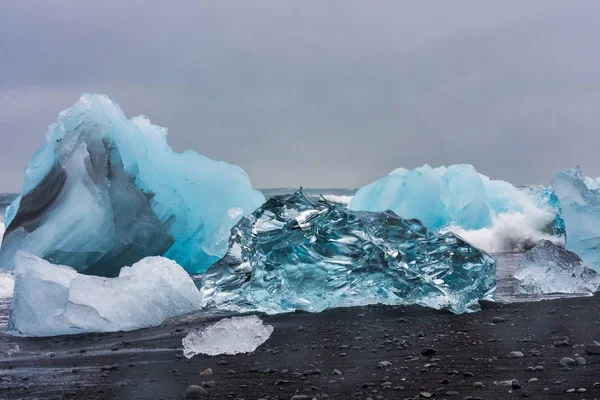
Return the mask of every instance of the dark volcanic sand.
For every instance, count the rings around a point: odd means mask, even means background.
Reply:
[[[123,333],[35,339],[1,338],[0,346],[5,358],[0,359],[0,399],[35,398],[118,399],[183,399],[188,385],[214,381],[214,387],[205,388],[209,399],[290,399],[295,395],[308,395],[307,399],[397,399],[427,397],[458,399],[468,398],[507,399],[528,396],[537,399],[600,399],[600,366],[600,356],[586,355],[583,345],[600,337],[599,313],[600,296],[586,298],[557,300],[506,305],[485,304],[482,312],[466,315],[458,315],[415,307],[372,306],[331,310],[318,314],[298,313],[265,317],[265,322],[274,326],[274,332],[270,339],[252,354],[213,357],[200,355],[188,360],[182,357],[181,339],[187,332],[211,322],[192,317],[154,329]],[[584,356],[589,365],[564,368],[559,363],[562,357]],[[517,390],[493,382],[517,379],[522,388]],[[421,351],[427,347],[438,351],[434,356],[421,356]],[[524,358],[506,358],[510,351],[523,351]],[[21,350],[11,356],[5,355],[17,344]],[[380,361],[390,361],[391,367],[377,368]],[[199,374],[209,367],[214,373],[208,377]],[[527,371],[528,367],[543,366],[543,371]],[[505,322],[491,323],[495,317],[504,318]],[[556,344],[568,335],[568,343]],[[341,375],[332,375],[334,369],[340,370]],[[533,356],[531,351],[539,351],[541,355]],[[537,382],[527,383],[531,378],[537,378]],[[474,387],[480,381],[484,387]]]

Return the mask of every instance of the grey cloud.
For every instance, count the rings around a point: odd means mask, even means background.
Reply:
[[[600,117],[596,109],[600,101],[600,59],[594,45],[600,31],[600,11],[592,2],[532,1],[483,2],[475,1],[433,2],[262,1],[176,2],[111,0],[100,2],[58,1],[11,1],[3,3],[0,22],[0,191],[19,190],[23,168],[34,151],[41,146],[46,125],[54,121],[59,111],[74,103],[82,92],[102,92],[117,98],[127,115],[147,114],[154,123],[169,127],[169,141],[178,151],[191,148],[207,156],[241,165],[257,186],[353,187],[365,184],[399,166],[410,168],[425,164],[472,163],[482,173],[519,184],[548,182],[559,169],[579,163],[589,175],[600,176],[597,160],[600,138],[596,131]]]

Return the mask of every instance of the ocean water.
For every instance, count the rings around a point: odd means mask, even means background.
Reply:
[[[575,295],[554,295],[550,296],[528,295],[514,295],[517,282],[513,276],[521,260],[523,253],[522,249],[516,250],[502,243],[517,243],[525,237],[531,236],[534,240],[537,233],[530,227],[535,226],[534,215],[519,215],[515,216],[507,215],[497,221],[492,228],[478,231],[461,231],[456,233],[460,235],[477,246],[486,250],[497,259],[497,291],[496,295],[497,301],[506,302],[515,302],[547,299],[560,297],[577,296]],[[6,327],[10,307],[12,288],[12,277],[0,273],[0,332],[6,332]],[[357,189],[304,189],[305,196],[315,199],[322,196],[330,201],[348,204]],[[0,241],[4,230],[4,216],[5,210],[15,198],[16,194],[0,194]],[[290,188],[278,188],[274,189],[261,189],[267,199],[279,195],[290,194],[298,189]]]

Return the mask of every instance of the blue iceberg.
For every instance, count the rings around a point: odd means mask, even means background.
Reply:
[[[539,240],[546,239],[559,244],[563,243],[562,233],[560,226],[554,226],[561,222],[556,208],[526,190],[522,190],[505,181],[493,180],[478,173],[471,165],[464,164],[445,167],[432,168],[427,165],[414,170],[398,169],[370,184],[359,189],[348,206],[353,210],[380,211],[390,210],[403,217],[419,219],[428,229],[454,232],[480,248],[490,252],[523,251],[533,247]]]
[[[600,181],[584,177],[580,167],[563,170],[555,176],[552,181],[553,191],[560,202],[561,216],[564,221],[566,233],[566,247],[577,254],[583,261],[586,266],[600,273]]]
[[[241,219],[233,229],[228,254],[202,276],[201,290],[206,306],[224,308],[240,311],[258,310],[270,313],[284,312],[298,309],[317,312],[327,308],[374,303],[401,304],[417,304],[437,308],[446,308],[457,313],[478,309],[478,300],[494,298],[496,261],[491,257],[452,233],[441,234],[428,230],[419,220],[402,218],[391,212],[352,211],[343,205],[325,200],[310,201],[299,191],[292,195],[273,197],[254,213]]]
[[[471,165],[461,164],[448,167],[432,168],[428,165],[412,170],[400,168],[393,171],[387,176],[359,189],[348,206],[354,210],[377,211],[391,210],[402,217],[419,219],[430,229],[439,229],[449,225],[454,225],[473,230],[491,227],[493,214],[519,209],[521,193],[508,182],[492,180],[478,173]]]
[[[115,102],[103,95],[86,94],[72,107],[62,112],[57,123],[51,125],[47,133],[45,146],[34,155],[25,171],[22,193],[6,211],[6,230],[0,252],[0,267],[13,269],[16,252],[22,250],[57,264],[68,265],[83,273],[111,277],[118,276],[121,267],[132,264],[147,256],[161,255],[174,260],[189,272],[202,272],[227,252],[230,230],[241,217],[252,212],[264,202],[264,195],[252,188],[248,176],[241,168],[222,162],[217,162],[191,151],[176,154],[166,142],[167,129],[152,124],[144,115],[128,120]]]

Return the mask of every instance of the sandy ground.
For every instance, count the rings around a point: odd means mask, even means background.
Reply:
[[[395,399],[418,398],[459,399],[508,399],[526,397],[537,399],[600,399],[600,355],[586,355],[584,344],[600,338],[600,296],[586,298],[568,299],[506,305],[486,303],[482,312],[466,315],[458,315],[416,307],[373,306],[330,310],[319,314],[297,313],[263,317],[275,329],[271,338],[254,353],[234,356],[196,356],[189,360],[182,356],[181,338],[189,331],[206,325],[212,320],[193,316],[153,329],[124,333],[31,339],[2,336],[0,342],[0,399],[184,399],[188,385],[204,385],[206,393],[202,398],[217,399]],[[560,366],[561,358],[574,358],[584,357],[587,365]],[[510,359],[509,352],[520,351],[524,357]],[[213,371],[209,376],[200,373],[208,368]]]

